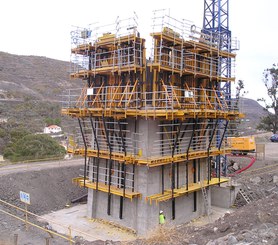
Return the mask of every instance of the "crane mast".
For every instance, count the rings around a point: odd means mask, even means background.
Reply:
[[[203,33],[211,33],[213,38],[212,42],[218,46],[220,50],[224,50],[228,52],[232,52],[231,41],[231,32],[229,29],[229,0],[204,0],[204,6],[203,29]],[[218,63],[219,72],[223,77],[230,78],[231,76],[231,58],[225,58],[221,57]],[[219,81],[218,85],[220,90],[225,93],[225,97],[230,101],[231,97],[231,81],[227,80],[225,81]]]

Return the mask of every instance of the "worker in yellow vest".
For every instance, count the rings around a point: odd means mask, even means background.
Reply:
[[[166,218],[162,210],[159,212],[159,224],[161,224],[161,225],[165,223],[165,220]]]

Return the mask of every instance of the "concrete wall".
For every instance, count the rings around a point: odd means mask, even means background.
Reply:
[[[117,223],[123,226],[136,230],[138,235],[144,235],[156,228],[159,224],[159,210],[163,210],[166,217],[166,221],[176,225],[185,223],[200,216],[205,213],[203,196],[201,191],[197,192],[196,204],[197,208],[194,212],[194,194],[192,193],[175,199],[175,220],[172,220],[172,200],[161,202],[157,206],[155,202],[151,205],[145,201],[146,197],[154,194],[161,193],[162,184],[161,173],[161,167],[156,167],[150,168],[144,165],[141,166],[135,165],[135,181],[134,183],[135,191],[142,193],[142,198],[135,198],[131,202],[128,198],[124,199],[123,214],[123,219],[119,219],[120,203],[120,196],[111,195],[111,215],[107,215],[108,193],[104,193],[96,190],[89,189],[88,194],[88,217],[93,218],[99,218]],[[160,136],[157,132],[159,131],[159,120],[151,120],[139,119],[137,124],[138,140],[136,147],[142,149],[142,157],[147,158],[152,157],[155,151],[155,141],[160,140]],[[186,163],[179,163],[179,188],[186,185]],[[171,189],[171,170],[170,165],[166,165],[164,169],[164,179],[165,189]],[[188,169],[189,183],[193,182],[194,171],[198,169],[193,170],[193,164],[191,160],[188,164]],[[130,138],[135,127],[134,121],[129,121],[127,128],[130,132]],[[201,162],[201,172],[205,174],[207,167],[206,161],[204,158]],[[101,167],[105,168],[105,160],[101,159],[100,164]],[[127,171],[132,172],[132,165],[127,165]],[[208,191],[209,202],[210,200],[210,191]],[[106,173],[103,168],[100,173]],[[104,177],[101,177],[103,182]]]
[[[124,199],[123,220],[119,219],[120,201],[120,197],[118,196],[112,195],[111,202],[111,215],[107,215],[108,193],[98,192],[94,190],[89,190],[88,195],[88,217],[95,218],[99,218],[111,221],[132,229],[136,230],[138,235],[144,235],[154,229],[159,225],[159,210],[163,210],[168,224],[170,222],[176,225],[186,223],[193,219],[198,217],[204,213],[203,197],[201,192],[197,192],[197,209],[194,213],[194,202],[193,193],[186,196],[179,197],[175,199],[175,214],[176,212],[175,220],[172,220],[172,201],[162,202],[157,205],[154,203],[151,205],[144,200],[147,196],[161,192],[161,181],[160,168],[148,168],[145,166],[136,166],[135,190],[140,192],[143,194],[142,199],[135,198],[132,202],[128,199]]]
[[[215,206],[223,208],[229,208],[234,204],[238,191],[239,193],[240,186],[227,186],[221,187],[217,186],[213,186],[212,188],[211,186],[211,202],[213,206]]]

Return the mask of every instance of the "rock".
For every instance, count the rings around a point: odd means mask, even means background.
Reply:
[[[274,175],[273,178],[273,183],[278,183],[278,176]]]
[[[218,230],[218,228],[216,227],[213,228],[214,233],[216,233]]]
[[[205,245],[217,245],[219,244],[215,242],[217,241],[210,241]]]
[[[236,244],[238,241],[236,237],[231,235],[228,237],[228,244],[231,245]]]
[[[278,244],[278,238],[277,236],[273,242],[273,245],[276,244]]]
[[[227,224],[223,224],[219,229],[220,232],[226,232],[229,228],[230,230],[230,225],[226,223]]]
[[[250,181],[251,182],[254,184],[259,184],[261,181],[261,177],[257,176],[258,177],[251,178]]]

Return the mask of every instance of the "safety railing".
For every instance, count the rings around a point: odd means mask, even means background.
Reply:
[[[143,53],[144,51],[142,43],[138,42],[134,42],[132,46],[121,48],[115,47],[109,51],[101,51],[102,49],[96,51],[91,54],[91,57],[89,57],[89,52],[85,53],[81,56],[78,52],[71,55],[71,69],[70,71],[72,74],[82,72],[93,71],[97,71],[99,70],[104,71],[111,72],[111,69],[117,69],[117,71],[120,69],[138,67],[142,67],[144,64],[143,57],[144,57]]]
[[[24,223],[27,231],[31,226],[35,228],[43,231],[47,233],[51,236],[56,236],[64,239],[69,242],[69,244],[76,244],[74,237],[79,236],[85,237],[90,240],[98,240],[99,237],[92,235],[74,228],[57,222],[43,217],[38,215],[31,212],[26,208],[25,209],[14,205],[5,201],[0,199],[0,207],[1,205],[0,213],[7,215],[16,219]],[[63,230],[60,234],[53,229],[51,227],[55,227],[56,229]],[[43,223],[47,223],[47,226],[41,224]],[[52,224],[50,228],[50,224]]]
[[[196,121],[192,119],[178,122],[170,121],[166,121],[156,126],[153,137],[149,138],[153,149],[142,152],[142,147],[144,148],[140,139],[144,138],[144,133],[132,132],[133,126],[132,122],[120,122],[122,129],[119,129],[119,124],[118,120],[106,122],[106,134],[104,130],[103,120],[99,119],[93,122],[93,127],[90,128],[90,123],[88,119],[84,120],[82,130],[83,136],[79,133],[73,136],[68,136],[68,150],[73,153],[84,154],[87,148],[87,157],[98,157],[106,159],[110,159],[110,149],[112,149],[111,155],[112,159],[117,161],[131,163],[138,159],[146,161],[165,156],[169,158],[175,155],[184,155],[196,152],[202,152],[206,157],[209,151],[216,151],[220,148],[222,150],[230,147],[224,137],[221,146],[219,145],[224,134],[229,136],[229,131],[225,126],[226,121],[221,119],[205,120]]]
[[[192,52],[187,51],[170,47],[163,46],[161,47],[156,47],[155,50],[156,50],[153,62],[156,65],[160,65],[160,68],[172,69],[176,72],[183,74],[189,74],[196,75],[196,74],[204,76],[217,78],[221,77],[221,72],[218,68],[219,60],[216,58],[206,56]],[[234,61],[231,60],[231,79],[234,74]]]
[[[187,109],[198,110],[225,111],[239,111],[239,104],[237,103],[235,98],[229,98],[222,92],[215,89],[193,88],[181,89],[177,87],[169,85],[162,85],[159,91],[148,92],[144,92],[140,86],[125,85],[127,86],[106,86],[78,89],[71,89],[62,95],[62,108],[76,108],[83,109],[87,108],[98,109],[120,109],[127,110],[131,109],[142,110],[183,110]]]

